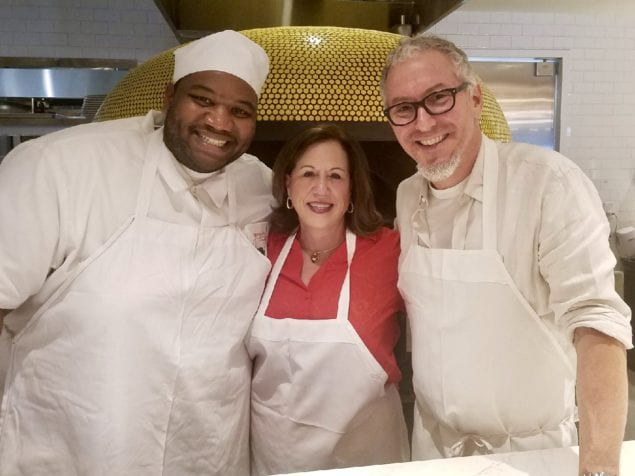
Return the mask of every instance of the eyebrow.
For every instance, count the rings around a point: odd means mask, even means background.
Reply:
[[[300,169],[306,168],[315,169],[315,166],[308,164],[303,165],[299,166],[299,170]],[[327,170],[330,170],[328,171],[339,170],[344,172],[348,172],[347,171],[345,168],[339,167],[334,167]]]

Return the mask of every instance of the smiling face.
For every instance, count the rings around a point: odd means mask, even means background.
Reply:
[[[234,161],[247,150],[255,134],[257,98],[255,91],[243,80],[230,74],[218,71],[202,71],[185,76],[175,85],[169,85],[166,91],[165,104],[166,115],[164,134],[164,143],[180,163],[197,172],[213,172]]]
[[[447,188],[460,182],[469,175],[480,148],[481,136],[479,121],[482,103],[480,89],[477,85],[456,93],[454,109],[439,115],[430,115],[422,108],[418,108],[417,117],[412,123],[402,126],[391,126],[394,133],[401,146],[416,162],[422,174],[438,188]],[[413,102],[418,101],[435,91],[459,86],[463,81],[457,74],[453,65],[445,55],[435,50],[428,50],[417,54],[401,62],[392,65],[385,82],[384,89],[386,108],[402,102]]]
[[[304,151],[291,172],[286,178],[287,193],[298,216],[300,227],[304,230],[309,229],[342,233],[345,228],[345,221],[344,216],[351,200],[351,190],[348,158],[345,151],[338,141],[332,140],[313,144]]]

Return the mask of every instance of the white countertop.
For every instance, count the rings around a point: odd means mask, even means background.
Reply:
[[[418,476],[424,475],[445,476],[577,476],[578,466],[578,447],[543,450],[456,458],[362,467],[299,473],[292,473],[297,475],[316,476]],[[635,441],[626,441],[622,447],[620,475],[635,475]]]

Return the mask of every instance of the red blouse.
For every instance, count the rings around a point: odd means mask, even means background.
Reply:
[[[357,237],[355,253],[352,260],[350,281],[351,285],[349,320],[371,353],[388,374],[388,382],[397,383],[401,378],[401,373],[397,365],[393,350],[399,336],[399,327],[396,316],[397,311],[403,309],[403,303],[397,288],[397,270],[399,251],[399,236],[396,231],[383,227],[378,233],[369,237]],[[343,243],[324,262],[313,276],[307,286],[301,281],[302,252],[296,237],[276,284],[266,314],[272,318],[322,319],[336,318],[338,299],[347,269],[346,247]],[[270,234],[268,242],[268,255],[272,262],[276,260],[286,240],[286,235]]]

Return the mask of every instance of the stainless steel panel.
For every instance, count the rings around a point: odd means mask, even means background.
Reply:
[[[491,89],[499,103],[510,126],[513,140],[530,143],[557,150],[559,146],[559,84],[560,58],[514,59],[470,58],[475,70],[486,85]]]
[[[29,97],[52,98],[82,98],[89,95],[107,94],[126,73],[127,70],[70,68],[0,68],[0,97]]]

